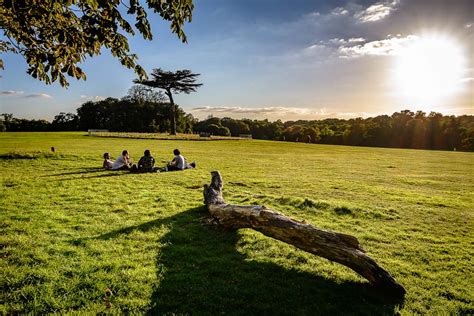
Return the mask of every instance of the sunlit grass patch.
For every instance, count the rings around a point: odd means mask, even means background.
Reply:
[[[26,313],[82,313],[223,314],[392,314],[399,311],[403,314],[469,314],[473,309],[472,262],[474,186],[472,182],[474,166],[473,153],[462,153],[315,145],[260,141],[230,141],[208,142],[103,138],[88,137],[83,133],[0,133],[0,234],[1,312],[5,314]],[[408,291],[403,304],[383,299],[362,278],[343,266],[309,254],[250,230],[226,230],[214,224],[203,205],[202,184],[209,183],[211,170],[220,170],[224,180],[224,197],[229,204],[262,205],[318,227],[356,236],[365,251],[390,272]],[[126,148],[136,162],[145,149],[150,149],[157,161],[170,160],[173,148],[179,148],[187,158],[198,162],[198,169],[179,172],[136,174],[100,170],[102,152],[109,152],[115,156]],[[306,162],[302,167],[294,158]]]

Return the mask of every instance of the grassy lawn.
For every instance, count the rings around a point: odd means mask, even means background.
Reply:
[[[0,313],[39,313],[76,311],[80,313],[227,314],[370,314],[415,313],[474,314],[473,262],[474,254],[474,153],[314,145],[263,141],[218,141],[214,142],[105,138],[89,137],[84,133],[0,133],[0,206],[1,210],[0,255],[1,286]],[[403,303],[384,299],[350,269],[304,252],[250,230],[227,231],[210,224],[202,200],[202,185],[210,182],[210,170],[220,170],[225,181],[224,194],[228,203],[263,205],[316,226],[356,236],[366,251],[405,287],[407,294]],[[197,170],[156,174],[136,174],[102,171],[102,154],[107,151],[114,157],[126,148],[137,162],[145,149],[150,149],[156,160],[171,159],[174,147],[179,148],[185,157],[198,162]],[[48,153],[51,146],[56,148],[56,154]]]

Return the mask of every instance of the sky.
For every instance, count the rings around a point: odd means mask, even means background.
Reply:
[[[153,41],[145,41],[140,36],[129,37],[131,51],[138,54],[140,63],[149,74],[155,67],[169,70],[188,69],[201,74],[198,81],[204,85],[195,93],[178,95],[174,99],[185,111],[202,120],[210,115],[224,117],[281,120],[365,117],[388,114],[405,109],[440,112],[444,114],[474,114],[474,0],[395,0],[369,1],[317,0],[194,0],[193,21],[184,27],[189,43],[184,45],[169,29],[169,24],[150,12],[149,17],[154,35]],[[26,74],[27,65],[21,55],[2,54],[6,70],[0,71],[0,113],[12,113],[15,117],[50,120],[60,112],[74,112],[83,102],[111,97],[119,98],[125,95],[136,77],[132,70],[125,68],[104,49],[101,55],[86,60],[80,67],[87,73],[87,81],[71,79],[68,90],[56,83],[47,85]]]

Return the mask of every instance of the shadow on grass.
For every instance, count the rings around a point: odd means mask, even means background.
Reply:
[[[51,174],[45,175],[41,177],[50,177],[68,175],[85,174],[101,172],[108,171],[104,169],[98,167],[96,168],[79,168],[82,170],[78,171],[73,171],[61,173]]]
[[[276,264],[253,261],[235,249],[239,238],[238,232],[226,230],[206,223],[209,216],[205,206],[191,209],[168,218],[155,220],[108,233],[94,238],[103,240],[112,239],[124,234],[128,234],[136,230],[144,232],[163,225],[170,227],[170,232],[159,242],[168,244],[161,251],[157,261],[157,274],[161,282],[156,285],[148,315],[168,314],[296,314],[300,315],[317,314],[393,314],[396,305],[401,305],[403,301],[388,301],[379,296],[369,284],[349,281],[341,283],[313,274],[286,268]]]
[[[19,153],[21,152],[11,152],[9,153],[0,155],[0,160],[25,160],[23,159],[29,160],[43,158],[53,158],[54,156],[53,154],[41,152]]]
[[[111,171],[102,169],[102,170],[93,171],[85,172],[67,173],[61,174],[56,174],[56,176],[67,175],[76,175],[92,173],[105,172],[102,174],[100,174],[88,176],[84,176],[84,175],[77,177],[64,178],[60,178],[54,179],[58,181],[80,180],[84,180],[100,178],[107,178],[120,176],[135,175],[139,174],[140,173],[135,173],[128,171]]]

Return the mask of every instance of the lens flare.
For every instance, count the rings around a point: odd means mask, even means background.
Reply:
[[[447,36],[439,35],[429,35],[416,38],[408,45],[400,49],[396,62],[395,73],[395,79],[397,83],[399,94],[417,105],[433,106],[444,98],[451,96],[462,90],[462,82],[466,61],[464,53],[461,46],[454,40]]]

